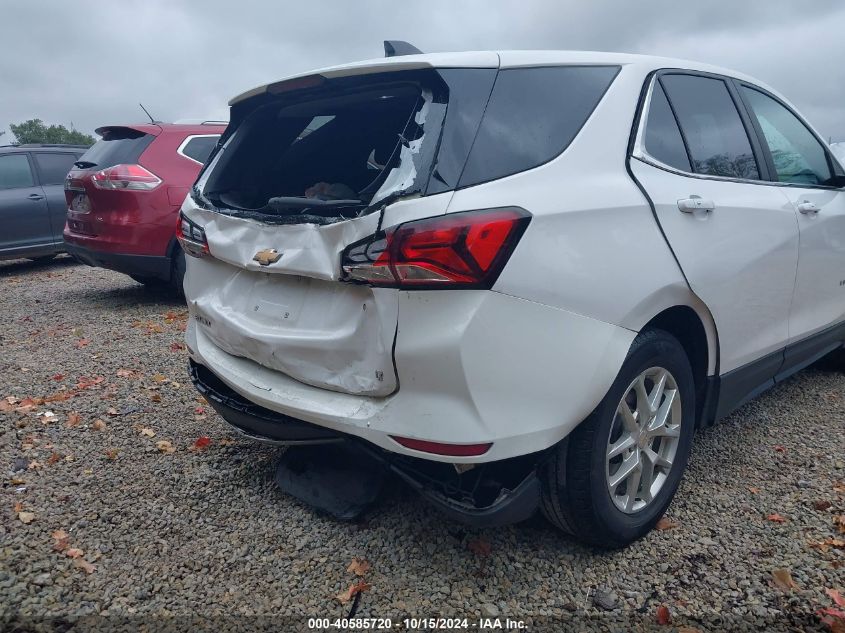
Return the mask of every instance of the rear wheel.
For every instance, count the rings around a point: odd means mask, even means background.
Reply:
[[[673,336],[659,329],[640,333],[635,340],[617,378],[598,407],[557,449],[542,469],[544,513],[551,522],[585,542],[602,547],[621,547],[645,535],[664,513],[678,487],[689,456],[695,421],[695,391],[691,367],[682,346]]]

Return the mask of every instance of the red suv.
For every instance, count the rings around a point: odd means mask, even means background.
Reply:
[[[158,123],[102,127],[95,131],[103,138],[76,161],[65,182],[65,196],[68,208],[64,239],[67,251],[86,264],[107,268],[127,274],[140,283],[151,285],[171,284],[180,292],[185,268],[183,252],[176,241],[174,229],[180,206],[208,156],[226,127],[224,122],[207,122],[199,124],[172,124]]]

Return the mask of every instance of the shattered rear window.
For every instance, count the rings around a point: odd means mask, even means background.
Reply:
[[[261,95],[240,121],[233,107],[233,130],[198,181],[199,204],[226,213],[273,223],[331,223],[370,212],[399,197],[428,194],[455,188],[495,77],[495,69],[452,69],[448,71],[411,71],[327,80],[320,88],[277,95]]]

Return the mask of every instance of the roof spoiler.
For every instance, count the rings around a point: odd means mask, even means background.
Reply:
[[[398,40],[385,40],[384,43],[385,56],[386,58],[409,55],[422,54],[422,51],[407,42]]]

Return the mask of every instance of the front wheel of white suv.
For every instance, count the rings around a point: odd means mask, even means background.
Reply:
[[[543,486],[543,512],[552,523],[583,541],[604,548],[622,547],[645,535],[663,515],[679,485],[689,455],[695,424],[695,389],[691,367],[683,348],[676,338],[661,330],[648,330],[637,336],[615,381],[595,411],[561,443],[541,470]]]

